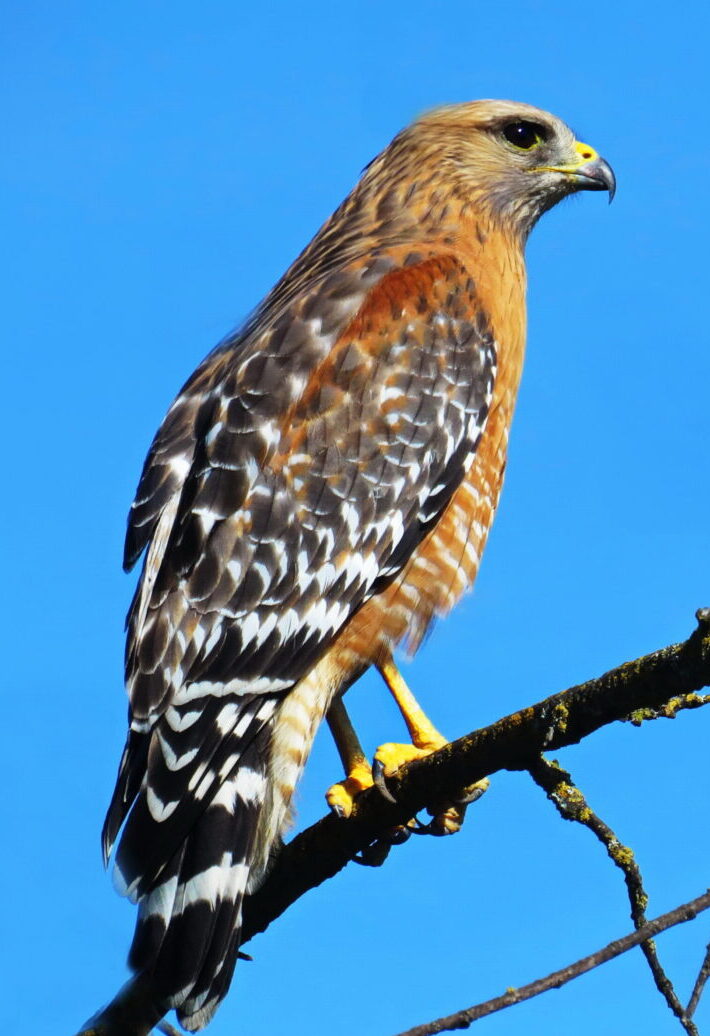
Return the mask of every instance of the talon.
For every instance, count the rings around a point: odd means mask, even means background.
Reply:
[[[459,796],[453,797],[449,803],[438,803],[427,808],[432,819],[426,826],[417,820],[419,826],[414,832],[418,834],[427,834],[437,837],[447,836],[458,832],[464,824],[467,806],[479,799],[490,786],[490,781],[486,778],[463,789]]]
[[[406,825],[399,825],[387,831],[387,841],[392,845],[397,845],[404,844],[410,837],[413,831]]]
[[[418,817],[414,817],[413,820],[415,825],[412,829],[412,833],[418,835],[431,835],[431,822],[424,824]]]
[[[386,784],[386,779],[395,775],[402,766],[410,762],[425,758],[447,742],[442,737],[440,743],[438,741],[420,745],[389,743],[380,746],[375,753],[372,769],[373,780],[383,796],[393,804],[396,800]]]
[[[450,807],[451,808],[435,815],[429,825],[429,833],[436,837],[441,837],[451,835],[457,833],[461,828],[465,819],[466,805]]]
[[[392,743],[383,744],[377,750],[374,757],[373,770],[373,777],[375,769],[381,769],[383,777],[392,777],[403,766],[411,762],[425,758],[447,742],[442,738],[441,743],[421,745]]]
[[[382,866],[387,858],[392,847],[391,843],[384,840],[378,840],[367,847],[359,853],[353,856],[353,861],[363,866],[374,867]]]
[[[353,860],[359,864],[365,866],[377,867],[382,865],[388,856],[392,846],[404,844],[416,830],[414,825],[421,822],[414,818],[405,824],[395,826],[390,829],[374,842],[359,853],[353,856]]]
[[[463,807],[454,807],[436,814],[428,824],[418,823],[418,827],[413,829],[413,833],[420,835],[428,835],[436,837],[442,837],[457,833],[462,826],[465,814],[465,806]]]
[[[338,819],[346,819],[351,816],[354,803],[358,795],[373,786],[373,775],[369,764],[363,760],[354,764],[348,775],[343,781],[333,784],[326,792],[326,800],[330,809]]]
[[[385,779],[385,766],[383,762],[375,756],[372,768],[372,774],[374,783],[383,797],[388,801],[392,803],[396,802],[395,798],[387,787]]]
[[[456,797],[452,798],[452,802],[456,805],[466,806],[478,800],[490,787],[490,780],[485,778],[463,789]]]

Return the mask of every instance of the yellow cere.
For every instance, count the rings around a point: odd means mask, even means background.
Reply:
[[[574,149],[580,159],[580,163],[597,160],[599,156],[596,150],[583,142],[575,141]]]

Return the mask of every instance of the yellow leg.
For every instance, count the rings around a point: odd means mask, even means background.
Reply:
[[[375,755],[376,768],[386,777],[390,776],[406,763],[426,756],[447,744],[446,739],[433,725],[424,712],[401,675],[392,658],[388,657],[377,666],[399,709],[407,726],[411,738],[412,744],[387,743],[379,747]]]
[[[391,656],[377,666],[395,700],[409,731],[413,746],[426,752],[432,752],[447,743],[446,739],[434,726],[424,712],[406,683]]]
[[[346,818],[351,815],[354,801],[357,795],[373,785],[372,769],[363,751],[362,747],[343,703],[342,698],[338,698],[331,706],[326,717],[346,774],[345,779],[332,785],[326,792],[326,799],[331,810],[339,817]]]
[[[445,745],[448,741],[434,726],[424,712],[401,675],[391,655],[377,666],[390,691],[408,728],[412,744],[387,743],[379,747],[375,753],[374,770],[375,781],[380,789],[388,797],[392,798],[386,787],[385,778],[391,776],[404,764],[427,756]],[[443,804],[440,810],[432,811],[434,818],[431,827],[432,833],[449,834],[459,830],[463,822],[466,805],[479,797],[489,786],[489,781],[485,779],[462,790],[460,800],[453,804]]]

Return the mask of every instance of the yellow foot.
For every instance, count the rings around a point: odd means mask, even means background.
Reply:
[[[443,836],[457,833],[463,825],[467,806],[481,797],[490,786],[490,782],[487,777],[465,788],[458,794],[453,802],[446,804],[441,804],[427,810],[433,819],[424,829],[423,833],[427,833],[438,836]]]
[[[374,783],[372,769],[367,761],[363,759],[354,763],[348,775],[343,781],[334,784],[326,791],[326,799],[331,810],[339,819],[346,819],[351,816],[354,803],[358,795],[372,787]],[[379,840],[356,858],[358,862],[371,866],[380,866],[388,854],[391,847],[407,840],[418,825],[418,821],[412,820],[406,824],[393,827]]]
[[[426,758],[433,752],[442,747],[448,742],[441,736],[440,740],[432,740],[417,746],[412,744],[387,743],[380,746],[377,750],[374,757],[373,774],[374,781],[384,796],[391,801],[395,801],[385,784],[386,778],[393,776],[399,768],[415,760]]]
[[[344,819],[350,817],[356,797],[362,792],[373,786],[373,776],[371,767],[365,760],[355,764],[348,775],[343,781],[333,784],[326,792],[326,800],[330,808],[339,818]]]
[[[380,746],[375,753],[373,768],[373,780],[385,798],[392,802],[396,801],[386,785],[386,779],[394,775],[399,768],[412,761],[425,758],[447,743],[444,737],[440,735],[420,745],[390,743]],[[467,805],[479,798],[488,788],[491,782],[486,778],[463,789],[452,802],[442,803],[428,810],[433,819],[428,825],[422,825],[414,829],[417,833],[425,833],[440,836],[457,833],[463,824]]]

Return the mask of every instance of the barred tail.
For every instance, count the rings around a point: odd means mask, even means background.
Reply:
[[[139,902],[139,916],[128,962],[134,971],[150,974],[152,986],[167,1008],[176,1008],[180,1024],[190,1031],[200,1030],[209,1022],[229,988],[237,957],[241,926],[242,904],[249,878],[260,811],[264,805],[265,775],[269,729],[262,730],[221,787],[155,885]]]
[[[245,701],[233,712],[233,730],[221,736],[208,762],[193,766],[191,749],[180,757],[166,750],[159,737],[149,751],[147,775],[129,814],[116,855],[116,880],[121,890],[139,903],[138,919],[128,961],[133,971],[148,983],[162,1012],[175,1008],[182,1025],[191,1032],[205,1027],[229,989],[239,949],[243,897],[259,881],[264,864],[263,846],[257,846],[265,807],[275,699]],[[205,722],[209,707],[199,717]]]

